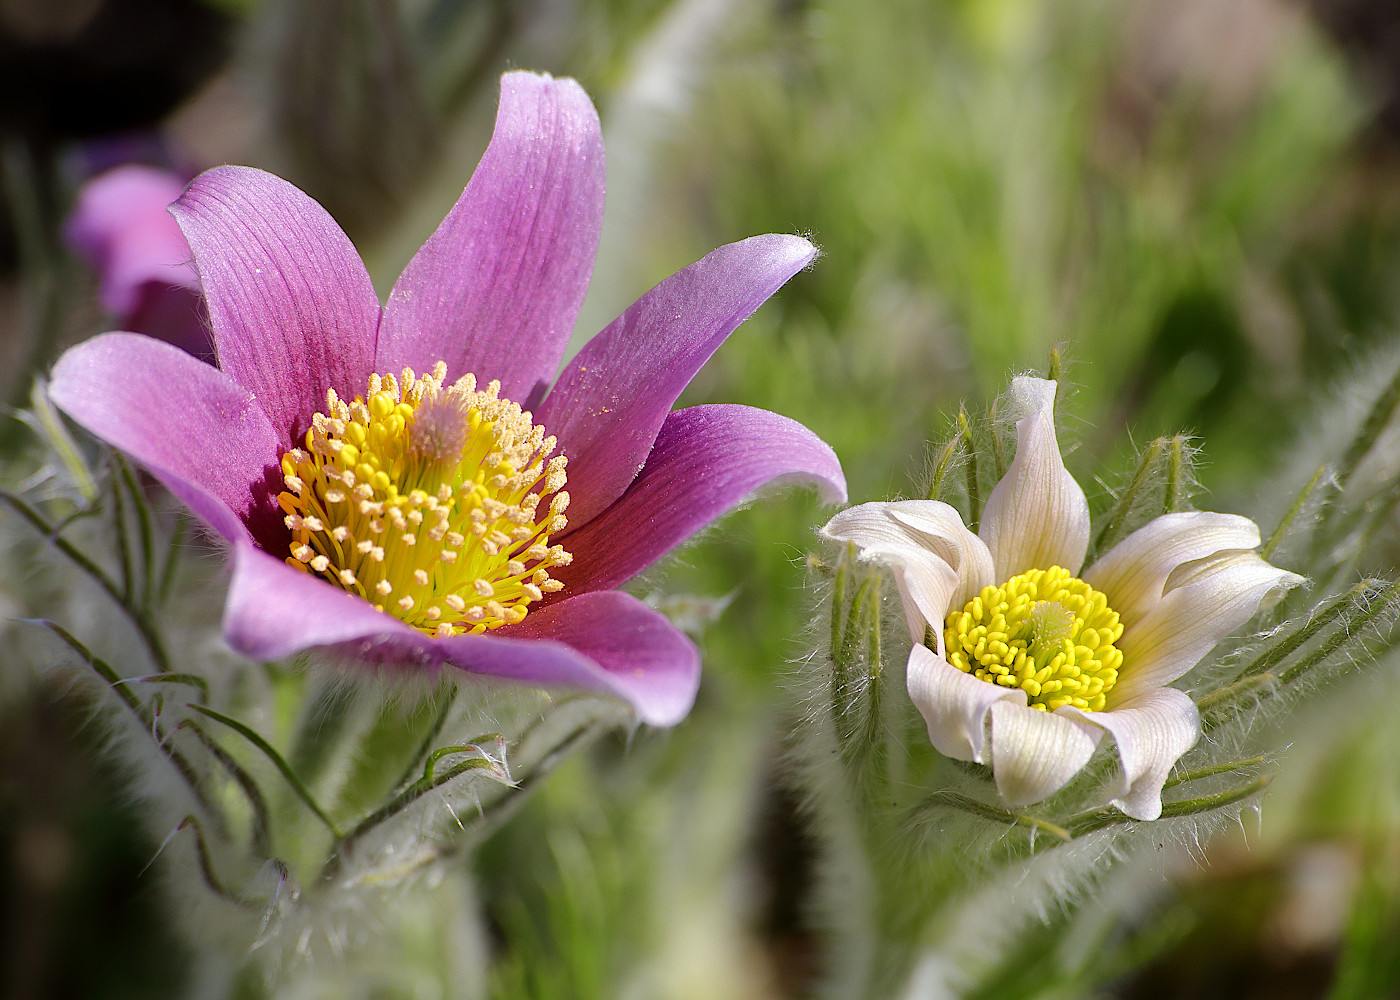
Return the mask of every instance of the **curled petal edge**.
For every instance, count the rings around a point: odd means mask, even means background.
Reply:
[[[1200,713],[1190,697],[1175,688],[1162,688],[1136,698],[1111,711],[1085,712],[1066,706],[1056,713],[1079,718],[1108,732],[1113,738],[1121,769],[1118,784],[1110,803],[1131,818],[1141,820],[1156,820],[1162,813],[1162,787],[1176,761],[1196,743],[1201,734]]]
[[[1012,380],[1008,396],[1025,415],[1017,423],[1017,451],[1012,463],[987,500],[978,532],[990,551],[997,580],[1003,580],[1028,569],[1057,565],[1077,576],[1082,566],[1090,535],[1090,520],[1086,495],[1066,469],[1058,445],[1054,421],[1054,404],[1057,382],[1022,375]]]

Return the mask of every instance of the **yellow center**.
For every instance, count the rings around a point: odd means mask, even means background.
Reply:
[[[549,546],[549,535],[566,527],[565,457],[549,457],[557,443],[514,402],[499,398],[499,381],[479,391],[471,373],[445,387],[446,364],[440,361],[429,375],[370,375],[367,394],[347,404],[330,389],[325,412],[315,414],[304,446],[284,454],[280,463],[287,491],[278,496],[291,536],[289,565],[319,575],[436,638],[522,622],[529,604],[564,586],[547,571],[572,561],[561,545]]]
[[[1117,613],[1108,607],[1107,597],[1059,566],[1044,570],[1034,569],[1018,575],[998,587],[987,586],[961,610],[950,613],[945,622],[946,659],[955,667],[985,681],[1026,690],[1030,706],[1049,712],[1066,704],[1088,711],[1101,711],[1122,665],[1122,654],[1114,644],[1124,632]]]

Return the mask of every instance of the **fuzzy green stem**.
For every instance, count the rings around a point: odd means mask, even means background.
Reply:
[[[1271,672],[1273,668],[1321,632],[1339,620],[1343,620],[1343,632],[1349,627],[1349,619],[1358,599],[1368,591],[1378,588],[1384,582],[1376,579],[1365,579],[1352,586],[1349,590],[1333,599],[1325,606],[1314,611],[1310,617],[1284,640],[1270,647],[1236,674],[1236,681],[1255,674]]]
[[[424,735],[402,774],[390,787],[399,788],[406,785],[418,767],[419,762],[424,760],[445,725],[459,690],[457,686],[449,681],[444,681],[445,687],[440,695],[442,702],[429,728]]]
[[[1258,551],[1261,558],[1268,560],[1290,531],[1293,523],[1304,508],[1323,480],[1327,471],[1327,466],[1323,465],[1318,468],[1293,501],[1265,542]]]
[[[994,399],[988,414],[988,423],[992,430],[991,441],[996,481],[1000,481],[1005,474],[1007,466],[1001,434],[997,425],[998,399]]]
[[[1214,794],[1164,803],[1161,815],[1162,819],[1205,813],[1233,804],[1260,792],[1272,782],[1272,775],[1260,775],[1243,784]],[[1076,838],[1111,826],[1142,823],[1110,807],[1103,807],[1079,815],[1069,820],[1066,825]]]
[[[331,833],[336,839],[342,836],[341,830],[320,806],[302,780],[279,753],[259,734],[244,723],[215,710],[202,705],[191,703],[188,707],[232,729],[247,740],[272,762],[294,792]]]
[[[187,828],[191,829],[194,835],[198,865],[203,879],[208,887],[217,895],[235,905],[249,909],[249,904],[225,886],[215,873],[210,853],[198,818],[192,814],[185,817],[177,827],[176,832]]]
[[[155,554],[154,535],[149,505],[129,463],[117,453],[114,458],[122,483],[130,495],[135,509],[142,554],[142,607],[149,607],[153,601],[155,580]]]
[[[1345,624],[1331,635],[1310,654],[1287,668],[1280,673],[1280,683],[1286,685],[1292,683],[1309,670],[1328,659],[1342,644],[1356,639],[1359,632],[1367,628],[1381,616],[1391,610],[1393,604],[1400,595],[1400,581],[1381,593],[1375,602],[1359,609],[1352,615],[1348,615]]]
[[[203,790],[197,772],[187,758],[169,743],[158,719],[124,682],[124,678],[107,662],[93,653],[83,643],[61,626],[48,620],[36,619],[27,621],[45,628],[57,636],[83,659],[107,684],[112,691],[141,724],[143,729],[180,774],[199,806],[222,825],[222,817]]]
[[[1214,728],[1229,718],[1233,717],[1234,713],[1226,714],[1218,710],[1232,705],[1246,696],[1276,686],[1279,678],[1271,673],[1261,673],[1247,676],[1202,698],[1197,704],[1203,720],[1203,728],[1207,731]]]
[[[188,516],[183,509],[176,513],[175,522],[167,546],[155,599],[162,605],[169,600],[175,577],[180,553],[184,543],[189,521]]]
[[[201,701],[207,701],[209,696],[209,686],[207,680],[198,675],[187,673],[163,673],[141,676],[118,678],[117,684],[182,684],[199,690]]]
[[[171,665],[157,631],[148,614],[125,598],[117,585],[100,567],[68,541],[55,533],[53,526],[37,511],[16,495],[0,489],[0,501],[5,502],[90,578],[99,585],[126,614],[136,628],[160,673],[171,673]]]
[[[253,850],[264,858],[270,858],[273,852],[271,833],[272,829],[269,809],[261,790],[249,772],[245,769],[194,720],[183,720],[178,727],[192,733],[198,741],[230,775],[244,793],[253,814],[251,836]]]
[[[1031,816],[1012,812],[986,803],[956,791],[945,789],[932,794],[926,802],[928,807],[947,806],[983,818],[1011,825],[1016,825],[1047,833],[1061,841],[1067,842],[1073,838],[1071,832],[1063,826]]]
[[[132,562],[123,489],[116,476],[111,476],[112,519],[117,551],[122,577],[121,598],[123,604],[137,605],[136,592],[136,572]]]
[[[1167,438],[1158,438],[1151,442],[1147,451],[1143,454],[1128,486],[1119,497],[1110,515],[1101,528],[1094,541],[1094,551],[1102,552],[1108,540],[1115,537],[1120,526],[1127,517],[1146,483],[1149,474],[1160,458],[1167,445]]]
[[[1185,485],[1187,478],[1185,447],[1187,439],[1184,435],[1175,435],[1170,440],[1170,449],[1167,478],[1163,500],[1163,513],[1174,513],[1183,509],[1185,505]]]
[[[931,481],[927,492],[926,499],[935,500],[941,499],[943,482],[957,452],[961,439],[956,436],[945,444],[935,464]]]
[[[975,530],[981,515],[981,502],[976,449],[971,426],[965,408],[960,406],[957,418],[959,440],[967,457],[966,471],[966,486],[968,506],[968,528]]]
[[[1169,778],[1164,782],[1163,790],[1182,784],[1221,774],[1261,765],[1268,762],[1269,758],[1263,755],[1231,762],[1211,765],[1183,772],[1179,775]]]

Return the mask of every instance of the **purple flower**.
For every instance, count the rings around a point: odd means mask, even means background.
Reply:
[[[275,176],[247,168],[221,167],[199,176],[171,208],[194,254],[216,341],[219,370],[148,337],[111,332],[71,349],[56,365],[49,392],[56,404],[98,437],[135,457],[231,545],[233,569],[223,628],[232,647],[253,658],[277,659],[314,647],[334,647],[363,660],[430,667],[443,664],[527,684],[586,688],[625,699],[649,724],[672,725],[689,712],[699,682],[699,652],[668,620],[616,588],[762,485],[791,476],[815,481],[833,501],[844,496],[844,479],[833,451],[806,428],[777,414],[729,403],[670,410],[682,390],[728,334],[816,254],[809,242],[794,236],[764,235],[720,248],[656,286],[588,344],[549,388],[590,278],[602,214],[605,166],[596,112],[576,81],[520,72],[505,75],[494,137],[462,196],[396,282],[383,308],[350,241],[316,202]]]
[[[187,181],[173,173],[146,166],[130,164],[110,169],[90,179],[79,192],[64,231],[65,241],[95,269],[99,279],[98,298],[104,309],[114,317],[122,329],[158,337],[206,360],[213,360],[213,345],[202,314],[199,286],[188,243],[168,208],[183,192]]]

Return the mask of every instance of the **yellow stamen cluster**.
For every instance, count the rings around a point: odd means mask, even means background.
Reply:
[[[286,489],[278,499],[291,535],[289,565],[319,575],[436,638],[483,631],[523,621],[529,604],[564,586],[547,571],[569,563],[572,556],[548,537],[566,527],[565,457],[549,457],[558,444],[516,403],[499,398],[499,381],[479,391],[471,373],[444,388],[446,365],[440,361],[430,374],[371,375],[366,396],[347,403],[330,389],[325,412],[316,414],[303,447],[287,452],[280,461]]]
[[[1122,665],[1122,654],[1114,645],[1124,632],[1117,613],[1108,607],[1107,597],[1059,566],[1046,570],[1034,569],[1014,577],[999,587],[987,586],[962,609],[948,614],[944,633],[947,661],[958,669],[998,685],[1025,689],[1031,707],[1051,711],[1067,704],[1088,711],[1101,711]]]

